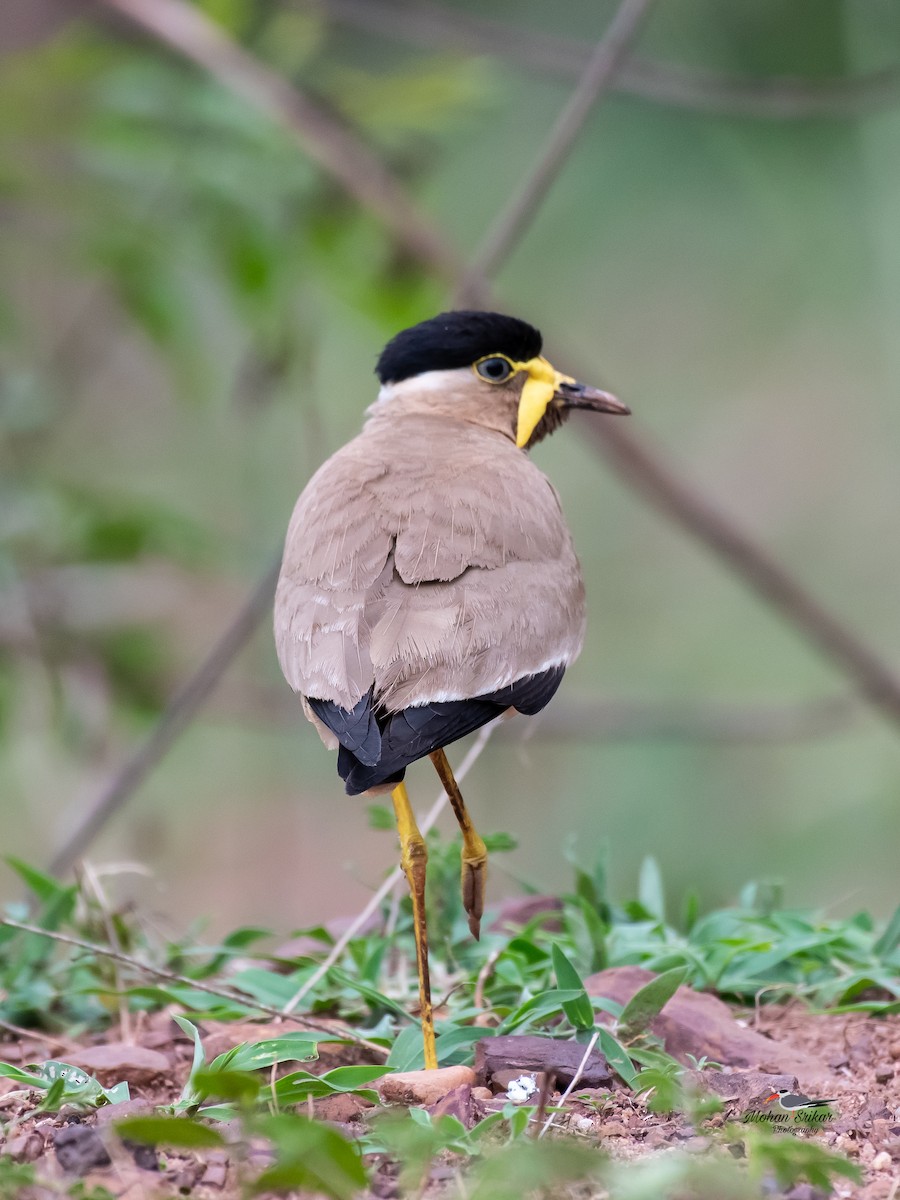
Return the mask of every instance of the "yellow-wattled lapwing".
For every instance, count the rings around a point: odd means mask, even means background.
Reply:
[[[492,312],[454,310],[402,331],[386,345],[375,368],[382,387],[359,436],[339,450],[314,475],[297,502],[288,530],[275,604],[275,635],[281,668],[326,745],[338,751],[337,768],[349,794],[391,790],[404,867],[412,897],[426,1066],[436,1066],[424,903],[426,852],[403,782],[406,767],[429,755],[452,804],[463,835],[462,892],[471,930],[478,937],[485,887],[487,850],[470,820],[443,748],[510,709],[533,715],[547,704],[582,645],[585,623],[582,575],[556,491],[526,452],[562,424],[573,409],[627,414],[624,403],[558,372],[541,354],[541,333],[524,321]]]

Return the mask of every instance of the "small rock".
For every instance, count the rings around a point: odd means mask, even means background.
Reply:
[[[777,1044],[753,1030],[739,1026],[728,1006],[715,996],[698,992],[682,984],[651,1024],[651,1031],[662,1040],[669,1054],[687,1064],[691,1054],[695,1059],[705,1056],[712,1061],[737,1067],[763,1069],[770,1063],[776,1074],[783,1072],[798,1076],[806,1087],[827,1086],[831,1075],[828,1068],[816,1058],[787,1044]],[[655,977],[652,972],[636,966],[622,966],[605,970],[583,980],[589,996],[602,996],[625,1005],[637,991]]]
[[[32,1132],[13,1139],[4,1147],[4,1154],[9,1156],[14,1162],[22,1163],[35,1161],[42,1154],[44,1147],[44,1141],[39,1133]]]
[[[316,1118],[325,1121],[338,1124],[349,1124],[359,1119],[363,1111],[373,1107],[373,1103],[351,1093],[337,1093],[316,1099],[313,1103],[313,1107]]]
[[[148,1100],[138,1097],[121,1103],[104,1106],[98,1109],[96,1115],[96,1123],[99,1128],[127,1117],[142,1116],[147,1115],[153,1111],[153,1107]]]
[[[874,1072],[875,1079],[879,1084],[884,1084],[890,1081],[893,1077],[895,1069],[892,1064],[884,1063],[875,1067]]]
[[[111,1161],[102,1140],[95,1129],[79,1124],[72,1124],[54,1132],[52,1139],[57,1158],[62,1170],[79,1175],[85,1175],[92,1167],[108,1165]]]
[[[229,1162],[227,1154],[223,1151],[211,1151],[207,1156],[206,1166],[200,1182],[204,1186],[222,1189],[226,1185]]]
[[[876,1156],[875,1149],[871,1142],[867,1140],[862,1143],[859,1149],[859,1154],[860,1160],[864,1163],[870,1163]]]
[[[783,1087],[797,1092],[799,1084],[796,1076],[781,1074],[769,1074],[754,1070],[725,1072],[713,1070],[696,1071],[690,1070],[684,1073],[685,1082],[689,1082],[700,1091],[711,1092],[724,1101],[737,1102],[747,1105],[757,1098],[763,1099]]]
[[[584,1059],[585,1047],[574,1041],[563,1041],[535,1035],[519,1035],[514,1034],[482,1038],[477,1042],[475,1050],[475,1068],[479,1081],[487,1083],[497,1072],[512,1070],[518,1073],[544,1071],[555,1076],[556,1082],[563,1087],[572,1082]],[[594,1087],[611,1082],[612,1077],[603,1054],[596,1049],[591,1052],[579,1075],[579,1086]]]
[[[71,1063],[96,1076],[104,1083],[116,1083],[124,1080],[133,1084],[147,1084],[156,1077],[169,1071],[170,1067],[169,1059],[158,1051],[145,1047],[122,1043],[108,1043],[81,1050],[70,1058]]]
[[[893,1160],[890,1154],[886,1151],[882,1150],[874,1157],[871,1163],[871,1169],[874,1171],[884,1171],[890,1169],[893,1164]]]
[[[390,1103],[427,1106],[435,1104],[451,1091],[464,1085],[472,1086],[475,1082],[475,1073],[471,1068],[460,1065],[449,1067],[396,1073],[382,1077],[375,1085],[383,1101]]]
[[[490,1088],[484,1087],[475,1087],[471,1089],[471,1094],[474,1099],[482,1101],[493,1099],[493,1094]]]
[[[473,1089],[466,1083],[449,1092],[434,1105],[429,1107],[428,1111],[432,1119],[447,1115],[455,1117],[467,1128],[471,1128],[474,1123],[473,1103],[472,1096]]]
[[[795,1185],[788,1191],[784,1195],[784,1200],[827,1200],[827,1193],[805,1182],[802,1182]]]

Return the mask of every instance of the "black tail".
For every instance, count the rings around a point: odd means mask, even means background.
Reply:
[[[337,737],[340,743],[337,766],[349,795],[357,795],[374,787],[401,782],[408,765],[478,729],[511,707],[527,715],[537,713],[550,701],[561,681],[566,667],[556,666],[536,675],[527,676],[495,692],[465,700],[430,703],[411,707],[396,713],[379,712],[373,704],[372,688],[352,710],[344,710],[333,702],[307,697],[308,703],[317,716]]]

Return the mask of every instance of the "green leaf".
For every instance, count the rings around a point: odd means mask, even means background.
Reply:
[[[204,1102],[209,1098],[214,1097],[220,1100],[233,1101],[239,1105],[247,1105],[257,1098],[263,1085],[260,1079],[246,1071],[201,1069],[192,1073],[191,1081],[195,1103]]]
[[[386,1066],[397,1071],[404,1071],[424,1068],[424,1053],[421,1029],[417,1026],[405,1026],[396,1037],[390,1051]]]
[[[661,921],[665,921],[665,904],[664,891],[661,873],[657,860],[652,856],[648,855],[643,860],[640,869],[638,891],[638,899],[643,908],[654,917]]]
[[[393,831],[395,828],[395,819],[393,813],[384,805],[375,803],[368,805],[367,810],[369,823],[369,827],[374,830]]]
[[[193,1041],[193,1056],[191,1074],[205,1065],[206,1060],[199,1031],[197,1027],[185,1017],[173,1014],[173,1019],[179,1026]]]
[[[627,1041],[645,1031],[687,976],[687,967],[676,967],[657,976],[637,991],[626,1004],[618,1024],[618,1031],[622,1038]]]
[[[533,996],[508,1015],[497,1029],[497,1033],[508,1033],[546,1017],[555,1015],[563,1010],[563,1004],[577,1000],[583,995],[583,989],[553,989]]]
[[[308,1061],[317,1058],[317,1043],[341,1041],[338,1035],[311,1035],[302,1031],[294,1031],[276,1038],[262,1040],[255,1043],[242,1043],[229,1052],[230,1056],[227,1061],[228,1069],[235,1071],[251,1071],[265,1068],[287,1061]],[[226,1065],[224,1054],[217,1057],[209,1066],[211,1073]]]
[[[873,954],[879,958],[885,958],[892,954],[900,943],[900,905],[898,905],[886,927],[873,946]]]
[[[74,890],[71,886],[61,885],[58,880],[39,871],[15,856],[6,856],[4,860],[16,873],[43,904],[49,904],[55,901],[61,896]]]
[[[9,1078],[28,1087],[33,1087],[37,1089],[45,1089],[48,1085],[47,1081],[38,1075],[27,1072],[11,1064],[0,1062],[0,1076]]]
[[[577,970],[562,951],[558,944],[554,943],[552,947],[552,960],[554,970],[560,989],[579,992],[576,999],[564,1002],[562,1006],[567,1018],[576,1029],[593,1029],[595,1017],[593,1006],[584,988],[583,982]]]
[[[609,1065],[629,1087],[633,1087],[638,1075],[626,1049],[610,1031],[602,1025],[597,1027],[599,1045]]]
[[[342,1092],[368,1092],[367,1085],[385,1074],[385,1066],[355,1066],[337,1068],[319,1077],[303,1070],[288,1074],[275,1081],[273,1090],[277,1103],[281,1106],[288,1106],[300,1103],[311,1096],[316,1097]]]
[[[466,1188],[466,1195],[472,1200],[495,1200],[541,1194],[562,1194],[567,1183],[597,1178],[605,1164],[605,1157],[592,1146],[583,1146],[568,1140],[539,1140],[524,1138],[513,1142],[476,1165]]]
[[[291,1190],[321,1192],[337,1200],[354,1200],[367,1183],[367,1176],[356,1147],[330,1126],[291,1114],[280,1114],[259,1120],[257,1128],[273,1142],[277,1159],[251,1186],[251,1194]]]
[[[115,1123],[116,1130],[124,1138],[145,1144],[162,1145],[183,1149],[218,1148],[227,1144],[221,1134],[214,1129],[191,1118],[159,1115],[154,1116],[126,1118]]]

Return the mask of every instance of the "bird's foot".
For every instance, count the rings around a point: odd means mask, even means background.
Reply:
[[[462,860],[461,875],[461,889],[463,906],[467,914],[470,931],[476,940],[480,939],[481,918],[483,914],[487,875],[487,853],[482,841],[480,853],[470,856],[464,852]]]

